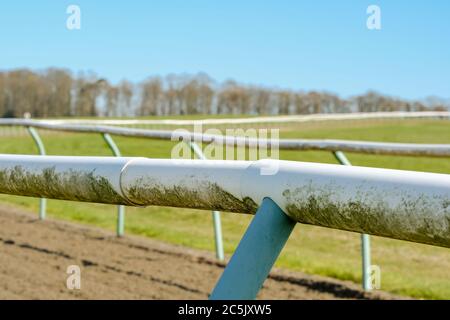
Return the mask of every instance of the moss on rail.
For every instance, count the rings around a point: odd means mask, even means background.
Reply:
[[[369,192],[378,194],[378,200],[373,203],[367,203],[367,191],[358,192],[348,201],[338,201],[343,198],[335,195],[341,191],[335,186],[330,186],[324,189],[315,188],[312,181],[308,187],[284,191],[283,195],[287,201],[286,209],[289,216],[302,223],[358,232],[428,244],[450,247],[450,198],[439,199],[440,207],[435,207],[436,199],[430,199],[425,195],[415,198],[403,196],[400,204],[393,206],[385,201],[388,192],[395,192],[395,190],[373,190]],[[365,190],[361,185],[360,190]]]
[[[128,202],[115,191],[107,179],[95,174],[95,170],[91,171],[77,171],[72,169],[62,172],[57,172],[55,167],[50,167],[34,172],[29,171],[18,165],[13,168],[0,170],[0,193],[15,194],[19,194],[27,196],[89,202],[100,202],[114,204],[123,204]]]
[[[185,186],[179,186],[167,187],[161,184],[157,181],[146,178],[144,183],[142,179],[133,186],[124,190],[125,195],[134,203],[141,205],[153,205],[178,207],[204,209],[225,211],[243,213],[256,213],[258,205],[250,198],[239,199],[230,193],[222,189],[218,184],[205,181],[200,182],[196,184],[197,188],[189,188]]]

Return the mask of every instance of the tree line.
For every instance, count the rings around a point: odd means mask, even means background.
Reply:
[[[371,91],[364,94],[345,99],[328,92],[308,91],[310,92],[268,88],[259,86],[243,85],[231,80],[219,84],[204,73],[193,75],[169,75],[165,77],[151,77],[137,84],[124,80],[117,84],[113,84],[93,73],[81,73],[75,76],[65,69],[51,68],[40,72],[24,69],[0,72],[0,117],[22,117],[26,112],[37,118],[73,116],[77,117],[92,116],[108,116],[112,117],[131,116],[202,114],[252,114],[267,115],[389,111],[449,111],[449,103],[435,97],[424,101],[412,101],[387,96]]]

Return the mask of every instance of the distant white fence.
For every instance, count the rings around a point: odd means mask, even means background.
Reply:
[[[49,121],[44,121],[21,119],[0,119],[0,126],[11,126],[32,127],[56,131],[113,134],[112,135],[135,137],[143,137],[153,139],[172,140],[176,137],[182,139],[198,142],[211,143],[233,146],[253,147],[262,144],[269,148],[275,143],[279,149],[286,150],[310,150],[341,151],[374,154],[420,156],[441,157],[450,157],[450,144],[424,144],[402,143],[394,143],[363,141],[319,139],[258,139],[246,137],[229,136],[183,131],[175,133],[168,130],[156,130],[125,128],[110,126],[71,124],[59,124]]]
[[[188,120],[166,119],[159,120],[145,119],[66,119],[44,120],[44,122],[56,124],[80,124],[103,125],[163,125],[186,126],[190,126],[198,124],[207,125],[245,124],[272,123],[299,123],[319,121],[359,120],[382,119],[418,119],[422,118],[437,119],[450,119],[450,112],[372,112],[370,113],[342,113],[322,114],[300,115],[277,116],[238,118],[224,118],[210,119]]]

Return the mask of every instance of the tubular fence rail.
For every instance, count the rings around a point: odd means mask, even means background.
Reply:
[[[241,136],[227,136],[190,132],[183,130],[178,131],[138,129],[99,125],[75,124],[79,122],[86,122],[86,120],[77,120],[73,121],[59,120],[50,121],[22,119],[0,119],[0,126],[14,126],[25,127],[31,135],[37,146],[41,155],[45,155],[45,148],[35,128],[58,131],[94,133],[100,133],[110,148],[114,156],[121,157],[121,152],[110,135],[134,137],[143,137],[151,139],[180,140],[186,141],[199,159],[206,160],[201,149],[196,143],[216,143],[231,146],[239,146],[252,148],[264,143],[268,147],[277,147],[283,150],[322,150],[331,151],[341,165],[352,166],[342,151],[375,154],[442,157],[450,157],[450,145],[442,144],[418,144],[336,140],[276,139],[258,139]],[[369,236],[361,228],[361,239],[363,287],[366,291],[371,289],[369,272],[370,268],[370,251]],[[218,210],[235,211],[228,208],[212,208],[215,235],[216,255],[218,259],[223,260],[224,258],[220,217]],[[450,113],[436,112],[418,115],[399,113],[395,116],[391,113],[383,114],[378,113],[378,117],[420,117],[447,118]],[[117,235],[121,237],[124,233],[124,226],[125,214],[124,203],[118,202]],[[39,217],[44,220],[46,207],[45,193],[34,196],[41,196]],[[132,120],[102,120],[109,124],[113,121],[125,124]],[[374,117],[373,114],[359,114],[358,117]],[[352,113],[339,117],[355,117]],[[440,175],[442,180],[448,179],[447,175]],[[132,206],[135,202],[125,203]],[[174,121],[191,121],[189,120],[170,120]],[[210,119],[223,121],[224,119]],[[231,119],[235,120],[247,120],[245,119]],[[341,167],[340,170],[348,170]],[[49,197],[54,198],[51,194]]]
[[[0,193],[28,196],[123,205],[142,206],[152,205],[226,211],[251,214],[256,214],[211,295],[210,299],[254,299],[297,222],[338,229],[446,247],[450,247],[450,175],[396,170],[274,160],[244,161],[186,160],[134,158],[0,155]],[[264,175],[260,173],[268,166],[279,168],[275,175]]]
[[[80,124],[103,125],[167,125],[186,126],[199,124],[206,125],[241,124],[278,123],[297,123],[317,121],[340,120],[400,119],[421,119],[425,118],[438,119],[450,119],[450,112],[436,111],[431,111],[427,112],[378,112],[356,113],[339,113],[321,114],[299,115],[275,116],[239,118],[228,118],[206,119],[197,120],[159,119],[66,119],[44,120],[54,124]]]

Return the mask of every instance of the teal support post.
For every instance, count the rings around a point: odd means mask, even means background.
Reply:
[[[215,242],[216,256],[218,260],[223,261],[224,261],[224,257],[223,240],[221,222],[220,212],[218,211],[212,211],[213,224],[214,230]]]
[[[118,208],[117,225],[116,229],[116,233],[118,237],[122,237],[124,235],[125,211],[125,206],[121,205],[120,205],[116,208]],[[111,150],[114,156],[118,157],[122,157],[120,151],[118,147],[110,135],[106,133],[102,133],[103,138]]]
[[[26,127],[27,130],[31,136],[35,143],[38,149],[40,155],[46,155],[45,147],[44,146],[43,142],[38,133],[33,127]],[[40,220],[44,220],[46,216],[46,199],[41,197],[40,201],[39,214],[39,218]]]
[[[371,255],[370,242],[370,238],[368,234],[361,234],[361,241],[362,263],[362,284],[364,291],[368,291],[372,290],[372,285],[370,277],[371,271]]]
[[[223,242],[221,222],[220,213],[217,211],[212,211],[212,214],[214,230],[215,242],[216,256],[218,260],[223,261],[224,259],[224,255]],[[206,158],[203,153],[200,147],[194,142],[188,142],[189,146],[199,159],[205,160]]]
[[[243,300],[255,299],[258,293],[295,226],[296,222],[291,219],[269,198],[265,198],[253,219],[227,266],[210,296],[210,300],[230,300],[234,299]]]
[[[365,234],[361,234],[361,243],[362,265],[362,286],[364,290],[368,291],[372,290],[370,278],[371,260],[370,243],[370,239],[369,235]],[[339,161],[340,164],[348,166],[352,166],[350,162],[346,157],[344,153],[340,151],[335,151],[334,154],[335,158]]]

